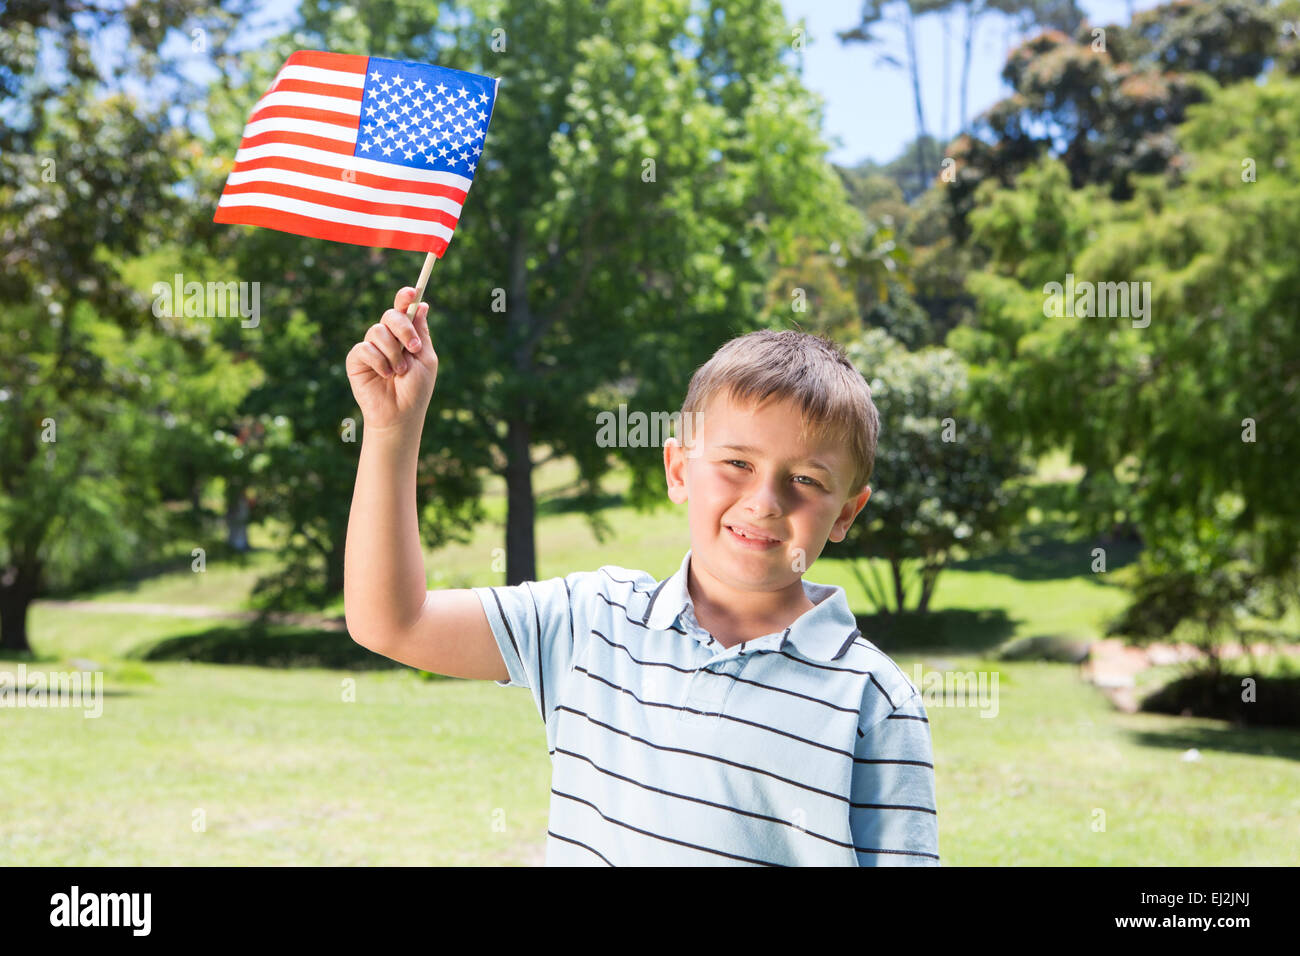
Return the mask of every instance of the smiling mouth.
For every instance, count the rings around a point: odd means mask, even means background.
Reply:
[[[744,540],[765,544],[773,544],[780,543],[778,539],[745,532],[733,526],[727,525],[728,530],[737,536]]]

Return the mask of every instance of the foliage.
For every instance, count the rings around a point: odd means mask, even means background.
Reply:
[[[917,564],[920,589],[916,596],[916,610],[926,611],[939,574],[951,559],[974,555],[999,543],[1023,516],[1023,501],[1016,491],[1014,480],[1026,472],[1014,450],[983,422],[972,416],[968,405],[966,371],[956,353],[935,347],[909,353],[880,329],[872,329],[847,346],[849,358],[870,383],[881,421],[871,498],[841,546],[827,551],[834,556],[883,557],[892,569],[894,611],[907,609],[908,567]],[[870,586],[860,574],[859,579],[876,608],[889,610],[885,589],[879,581]]]
[[[1255,597],[1289,587],[1300,552],[1300,492],[1294,464],[1300,457],[1300,437],[1291,425],[1300,377],[1300,323],[1295,322],[1300,280],[1292,242],[1300,230],[1300,80],[1273,73],[1264,85],[1239,84],[1217,91],[1210,102],[1192,108],[1178,138],[1189,159],[1180,184],[1158,175],[1140,177],[1132,201],[1111,202],[1094,191],[1070,192],[1061,162],[1047,159],[1026,173],[1016,194],[987,188],[972,219],[975,240],[989,254],[990,270],[970,281],[979,309],[973,326],[956,330],[949,342],[975,364],[972,381],[978,405],[1000,431],[1037,453],[1062,445],[1088,470],[1081,519],[1099,532],[1123,512],[1135,522],[1146,545],[1139,567],[1136,606],[1117,627],[1143,639],[1168,632],[1180,621],[1199,621],[1212,643],[1236,632]],[[1045,316],[1046,282],[1064,282],[1068,273],[1090,282],[1150,283],[1148,325],[1133,317]]]

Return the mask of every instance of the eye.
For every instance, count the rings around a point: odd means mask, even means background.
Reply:
[[[811,487],[822,488],[820,482],[810,476],[804,475],[796,475],[795,478],[801,478],[806,480],[806,484]],[[746,463],[740,460],[726,460],[722,463],[727,464],[736,465],[742,468],[747,468]]]
[[[809,476],[804,475],[800,475],[796,478],[804,478],[814,487],[821,487],[820,483],[815,480]]]

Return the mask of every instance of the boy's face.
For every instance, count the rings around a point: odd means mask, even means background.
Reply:
[[[737,589],[769,591],[791,586],[817,558],[828,540],[841,541],[872,492],[868,486],[850,489],[853,467],[848,449],[839,443],[800,439],[801,413],[791,401],[770,399],[762,405],[737,405],[725,394],[716,396],[705,411],[695,416],[695,429],[684,432],[688,450],[674,437],[665,441],[665,464],[669,498],[676,503],[687,502],[692,554],[715,579]],[[731,529],[738,527],[775,539],[775,544],[746,540]]]

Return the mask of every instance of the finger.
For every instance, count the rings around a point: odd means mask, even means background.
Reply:
[[[403,343],[404,347],[414,353],[420,351],[422,343],[414,324],[406,313],[394,309],[384,313],[381,319],[382,324],[392,333],[398,342]]]
[[[394,373],[393,369],[384,353],[372,342],[367,341],[359,344],[363,346],[358,355],[359,359],[383,377],[388,378],[392,377]]]
[[[410,304],[414,300],[416,290],[412,287],[403,287],[396,295],[394,301],[393,308],[402,312],[406,312]]]
[[[421,353],[424,358],[436,360],[436,355],[433,351],[431,336],[427,318],[429,307],[428,303],[421,303],[416,315],[415,328],[421,342]]]
[[[392,369],[399,370],[404,362],[404,348],[388,328],[381,323],[377,323],[368,330],[365,336],[365,341],[372,343],[384,354]]]

